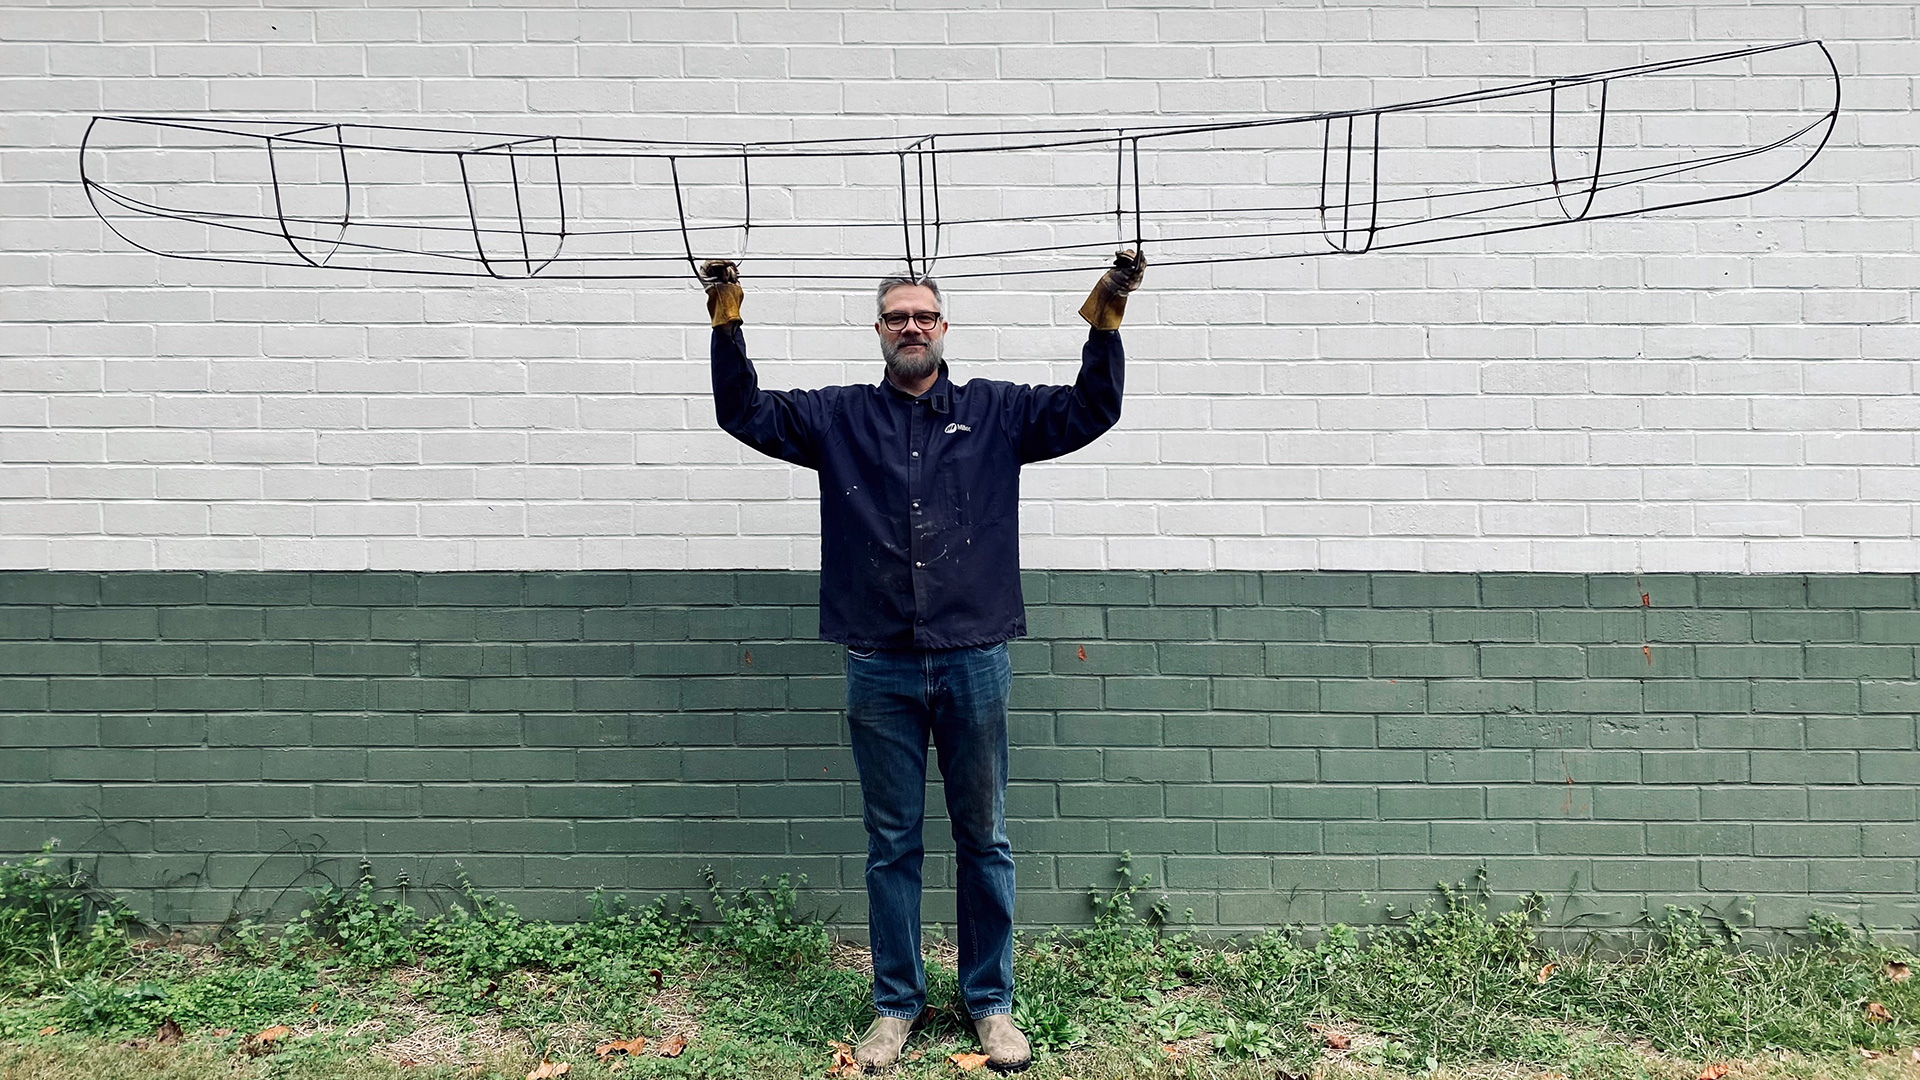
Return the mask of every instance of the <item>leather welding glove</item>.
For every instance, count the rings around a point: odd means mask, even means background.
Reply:
[[[1128,295],[1142,283],[1146,261],[1144,255],[1131,248],[1117,252],[1114,266],[1104,273],[1079,310],[1079,314],[1096,329],[1119,330],[1124,313]]]
[[[717,327],[740,320],[743,294],[736,265],[728,260],[709,260],[700,266],[700,277],[706,287],[707,304],[712,326]]]

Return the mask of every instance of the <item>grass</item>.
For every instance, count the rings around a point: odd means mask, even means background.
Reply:
[[[0,866],[0,1077],[75,1078],[523,1077],[543,1061],[568,1063],[571,1077],[824,1077],[838,1042],[863,1028],[869,1012],[867,954],[833,939],[787,879],[729,893],[709,876],[708,904],[635,908],[596,894],[593,919],[568,925],[527,920],[466,886],[461,902],[429,918],[368,875],[312,891],[302,916],[280,927],[234,924],[209,945],[144,942],[137,916],[72,871],[57,871],[50,854]],[[1092,924],[1024,938],[1016,954],[1017,1019],[1036,1045],[1035,1079],[1355,1077],[1691,1080],[1709,1065],[1726,1064],[1735,1078],[1920,1076],[1920,985],[1903,975],[1913,958],[1833,919],[1816,918],[1794,948],[1744,948],[1733,930],[1688,911],[1668,910],[1626,952],[1548,950],[1539,935],[1548,913],[1537,896],[1496,914],[1483,884],[1439,888],[1432,903],[1378,930],[1281,928],[1224,947],[1172,929],[1122,859],[1116,888],[1092,896]],[[956,1011],[952,947],[934,942],[928,957],[932,1019],[894,1075],[953,1077],[949,1055],[976,1049]],[[595,1056],[598,1044],[638,1036],[648,1040],[638,1055]]]

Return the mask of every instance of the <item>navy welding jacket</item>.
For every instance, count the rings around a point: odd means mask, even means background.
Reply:
[[[1027,630],[1019,574],[1018,478],[1021,465],[1062,455],[1085,446],[1116,423],[1121,413],[1124,359],[1118,332],[1090,330],[1077,382],[1070,386],[1030,386],[980,378],[955,385],[943,365],[934,386],[916,399],[887,382],[791,391],[761,391],[738,321],[712,330],[711,361],[717,420],[725,431],[762,453],[818,471],[821,505],[820,637],[860,649],[935,649],[990,644],[1021,636]]]

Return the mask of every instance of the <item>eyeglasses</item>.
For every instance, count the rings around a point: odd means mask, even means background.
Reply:
[[[938,324],[942,316],[940,312],[919,311],[910,314],[905,312],[888,312],[881,316],[882,323],[888,331],[898,332],[904,330],[910,321],[917,327],[923,330],[930,330]]]

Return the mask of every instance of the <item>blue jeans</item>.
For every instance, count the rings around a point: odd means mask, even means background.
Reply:
[[[922,1013],[926,996],[920,921],[927,744],[931,734],[943,780],[957,856],[958,978],[962,1003],[972,1018],[1012,1011],[1012,958],[1015,869],[1003,820],[1008,770],[1007,708],[1011,676],[1006,644],[953,649],[847,651],[847,707],[852,751],[860,779],[869,850],[865,868],[876,1011],[883,1016],[911,1019]]]

